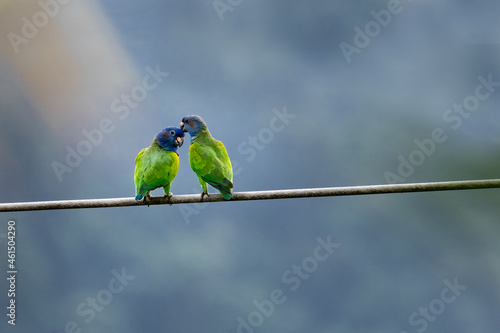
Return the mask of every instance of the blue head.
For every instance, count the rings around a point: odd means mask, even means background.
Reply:
[[[174,127],[167,127],[157,134],[155,139],[158,144],[164,149],[169,151],[176,152],[178,147],[181,147],[184,142],[184,132],[180,128]]]
[[[200,116],[194,115],[190,115],[183,118],[180,124],[180,128],[185,132],[187,132],[193,137],[197,135],[202,131],[208,130],[207,129],[207,127],[204,121]]]

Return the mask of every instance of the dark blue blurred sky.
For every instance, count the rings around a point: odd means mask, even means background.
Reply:
[[[235,191],[379,184],[390,181],[413,182],[499,178],[500,28],[498,21],[499,2],[437,1],[186,1],[175,3],[155,0],[131,3],[116,1],[59,2],[49,0],[22,5],[12,0],[0,5],[0,188],[0,202],[123,197],[134,196],[133,174],[135,157],[163,127],[177,125],[185,114],[201,114],[214,137],[224,142],[235,168]],[[500,305],[499,190],[475,190],[471,191],[244,202],[0,214],[0,269],[6,277],[7,221],[17,221],[17,327],[8,326],[5,314],[0,322],[1,332],[81,332],[195,332],[498,332],[500,325],[496,311]],[[188,144],[179,149],[181,168],[170,189],[175,194],[201,193],[198,182],[188,163]],[[0,304],[6,314],[8,284],[4,278],[0,284]]]

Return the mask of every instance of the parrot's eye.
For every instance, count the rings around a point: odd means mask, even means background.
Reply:
[[[173,137],[175,135],[175,131],[173,130],[171,130],[170,133]]]
[[[184,122],[184,123],[188,124],[189,122],[190,121],[186,119]]]

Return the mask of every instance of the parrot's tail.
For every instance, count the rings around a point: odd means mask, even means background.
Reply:
[[[227,200],[231,199],[233,195],[233,190],[234,186],[232,182],[226,178],[225,178],[222,183],[219,187],[218,189],[220,190],[222,196]]]
[[[203,177],[202,178],[203,180],[208,183],[215,188],[219,190],[224,199],[228,200],[232,198],[234,185],[233,184],[229,179],[225,178],[224,178],[222,182],[218,183],[216,183],[207,179]]]

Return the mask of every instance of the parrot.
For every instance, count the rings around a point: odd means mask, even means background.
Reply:
[[[140,200],[144,198],[144,201],[151,198],[150,191],[160,187],[164,188],[165,197],[171,198],[170,186],[179,169],[179,160],[177,148],[183,146],[185,133],[179,127],[167,127],[158,133],[150,146],[141,150],[135,160],[135,169],[134,176],[136,200]]]
[[[201,201],[205,195],[209,196],[207,188],[207,183],[219,190],[224,199],[228,200],[232,198],[233,194],[233,174],[231,162],[226,149],[223,143],[213,138],[210,133],[204,121],[200,116],[194,115],[190,115],[183,118],[180,124],[180,129],[190,134],[191,138],[191,142],[189,150],[189,162],[192,169],[198,177],[202,190]]]

